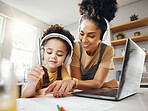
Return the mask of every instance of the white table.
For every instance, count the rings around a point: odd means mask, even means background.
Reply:
[[[19,99],[17,99],[18,111],[58,111],[57,108],[57,104],[58,104],[66,109],[66,111],[84,111],[82,110],[89,111],[148,111],[148,88],[140,88],[139,92],[136,94],[120,101],[112,101],[96,99],[85,98],[81,97],[73,96],[69,95],[68,97],[60,98],[53,98],[51,94],[43,97],[37,98]]]

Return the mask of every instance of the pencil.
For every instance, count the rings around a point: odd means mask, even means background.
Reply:
[[[41,54],[41,50],[40,41],[40,37],[38,42],[39,48],[39,64],[42,65]]]
[[[60,107],[61,111],[67,111],[62,107]]]
[[[60,107],[58,106],[60,105],[57,105],[58,111],[61,111]]]

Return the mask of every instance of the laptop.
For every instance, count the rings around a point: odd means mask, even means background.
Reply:
[[[134,42],[130,39],[127,39],[125,49],[125,55],[123,59],[122,67],[121,71],[121,75],[119,79],[119,87],[117,88],[101,88],[88,90],[76,92],[73,92],[72,94],[77,96],[84,97],[95,98],[99,99],[114,100],[116,101],[121,100],[132,95],[136,94],[138,91],[140,87],[141,80],[143,69],[145,58],[146,53]]]

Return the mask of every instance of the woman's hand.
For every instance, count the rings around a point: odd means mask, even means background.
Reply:
[[[105,81],[101,88],[118,88],[118,84],[116,80],[114,78],[113,80],[106,82]]]
[[[37,83],[40,79],[40,77],[41,79],[44,74],[45,73],[42,66],[38,64],[37,64],[35,65],[31,68],[29,69],[28,74],[28,83],[32,85],[36,85]]]
[[[50,85],[44,93],[45,96],[47,94],[53,92],[53,96],[56,97],[62,97],[66,96],[68,92],[72,90],[72,89],[75,85],[75,80],[58,80],[56,81]]]

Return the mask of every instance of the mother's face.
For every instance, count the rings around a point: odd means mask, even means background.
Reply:
[[[80,25],[80,27],[79,38],[82,44],[83,48],[88,54],[89,55],[93,55],[96,50],[97,50],[98,44],[100,40],[101,31],[97,26],[97,25],[94,21],[86,19],[82,21]]]

